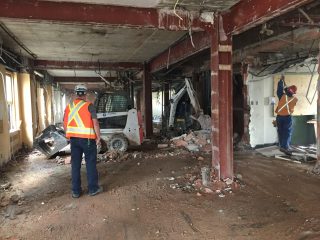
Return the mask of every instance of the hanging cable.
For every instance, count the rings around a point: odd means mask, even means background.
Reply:
[[[167,60],[167,64],[166,68],[168,69],[169,68],[170,60],[170,55],[171,47],[169,47]]]
[[[183,20],[183,18],[176,13],[176,8],[178,4],[179,0],[176,0],[176,2],[174,6],[174,10],[173,8],[174,12],[174,13],[182,22]]]
[[[194,48],[195,48],[194,41],[193,43],[192,30],[192,25],[190,13],[188,14],[189,26],[189,33],[191,44],[193,47]]]

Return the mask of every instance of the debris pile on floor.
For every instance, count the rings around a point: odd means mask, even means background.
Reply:
[[[187,149],[188,151],[193,152],[199,152],[199,151],[208,153],[211,152],[212,148],[211,141],[211,131],[207,130],[201,130],[199,131],[195,131],[188,134],[184,134],[178,137],[172,138],[171,140],[174,146],[179,147],[183,147]]]
[[[271,146],[263,148],[256,149],[256,151],[267,157],[274,157],[280,160],[288,161],[296,163],[308,162],[312,162],[316,161],[317,158],[316,153],[316,147],[315,145],[311,145],[309,146],[291,146],[291,150],[292,154],[291,156],[285,154],[281,152],[280,151],[278,146]]]
[[[201,167],[202,164],[199,164],[193,168],[189,167],[184,167],[184,169],[187,173],[182,176],[167,177],[163,179],[169,181],[170,188],[180,190],[184,192],[192,193],[196,193],[197,196],[201,196],[205,194],[216,194],[222,198],[228,194],[232,194],[234,190],[239,188],[244,185],[242,182],[242,177],[239,173],[235,176],[234,180],[228,178],[223,181],[214,180],[210,176],[210,169],[207,167]],[[204,174],[204,169],[206,170],[206,174]],[[161,180],[158,177],[157,180]]]

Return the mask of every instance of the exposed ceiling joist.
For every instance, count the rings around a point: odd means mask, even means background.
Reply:
[[[241,1],[232,7],[229,11],[222,13],[222,18],[219,19],[224,21],[224,29],[226,33],[238,34],[239,33],[254,27],[267,21],[270,19],[288,12],[294,9],[302,6],[315,0],[267,0],[263,2],[259,0],[252,0],[250,1]],[[199,52],[199,41],[206,43],[204,49],[211,47],[211,36],[207,32],[207,35],[200,39],[196,38],[202,33],[197,33],[198,35],[194,34],[193,40],[196,47],[195,49],[188,43],[191,39],[186,39],[170,47],[165,51],[153,59],[150,63],[151,72],[157,71],[171,64],[182,60],[198,52]]]
[[[262,52],[267,53],[272,53],[272,52],[276,53],[286,48],[293,48],[287,53],[294,54],[309,54],[307,53],[303,53],[299,47],[303,48],[306,44],[314,41],[320,38],[320,31],[315,28],[310,29],[306,28],[304,29],[297,29],[268,39],[262,42],[257,43],[236,51],[234,51],[233,62],[241,62],[245,60],[244,57],[253,56],[257,55],[257,54]],[[308,47],[312,47],[309,44]],[[308,49],[311,50],[313,49]]]
[[[114,63],[110,62],[92,62],[70,61],[59,61],[39,60],[35,60],[34,63],[34,69],[44,70],[55,69],[65,69],[76,70],[80,69],[87,70],[114,70],[118,71],[123,70],[139,70],[143,68],[143,66],[141,63],[125,62]]]
[[[103,82],[100,77],[54,77],[54,81],[57,82],[61,83],[78,82]],[[116,77],[104,77],[109,81],[113,81],[117,79]]]
[[[182,20],[179,19],[175,14],[173,10],[163,9],[142,8],[118,6],[68,2],[41,1],[37,0],[0,0],[0,17],[4,18],[23,19],[33,21],[40,21],[38,20],[61,22],[111,25],[116,27],[139,28],[153,28],[177,31],[178,30],[189,30],[190,28],[194,31],[203,31],[207,24],[201,20],[198,13],[179,10],[179,15]]]
[[[241,1],[230,9],[230,11],[226,12],[222,15],[225,22],[224,23],[225,30],[234,34],[237,34],[246,30],[253,27],[263,23],[274,17],[279,16],[292,10],[314,1],[315,0],[267,0],[263,1],[259,0],[253,0],[249,1]]]
[[[162,53],[155,58],[150,61],[150,72],[155,72],[167,67],[189,57],[193,55],[210,47],[211,42],[211,38],[209,32],[199,32],[192,35],[192,39],[194,46],[193,48],[192,43],[190,37],[188,37],[183,40],[172,46]]]

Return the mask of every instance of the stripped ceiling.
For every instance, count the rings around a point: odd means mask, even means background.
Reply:
[[[173,8],[176,2],[178,8],[183,8],[189,10],[197,10],[201,9],[210,10],[217,10],[222,11],[228,9],[240,0],[177,0],[147,0],[149,1],[141,0],[53,0],[59,2],[78,2],[94,4],[116,5],[125,6],[135,7],[150,8],[162,8],[166,7],[169,8]]]
[[[149,60],[162,52],[177,41],[188,34],[188,31],[170,31],[162,29],[152,28],[128,28],[124,26],[112,26],[104,24],[35,20],[29,20],[9,18],[1,18],[0,36],[4,46],[17,53],[25,56],[43,60],[62,61],[115,62],[137,62],[142,63]],[[215,11],[217,10],[222,11],[228,9],[239,1],[237,0],[203,0],[199,1],[191,0],[133,0],[54,0],[50,2],[63,2],[126,6],[130,7],[166,9],[173,10],[175,5],[177,10],[196,11],[202,10]],[[73,70],[64,70],[64,72],[50,71],[51,76],[61,76],[62,72],[65,76],[75,75]],[[96,75],[93,71],[82,72],[82,76],[88,76]]]
[[[117,28],[100,25],[71,24],[67,24],[44,22],[28,22],[4,19],[2,22],[28,49],[40,59],[63,61],[89,61],[122,62],[142,62],[148,60],[163,51],[174,42],[181,38],[187,32],[183,31],[167,31],[163,30],[146,28],[142,29],[122,28]],[[4,36],[4,44],[10,47],[18,52],[20,47],[7,36]]]

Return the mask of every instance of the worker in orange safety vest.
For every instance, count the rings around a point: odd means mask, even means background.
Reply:
[[[292,116],[291,116],[294,111],[294,107],[295,107],[298,100],[294,95],[298,88],[294,85],[287,87],[285,86],[284,77],[285,76],[281,76],[280,80],[279,80],[277,89],[277,93],[279,100],[278,106],[275,111],[277,114],[276,120],[279,140],[280,150],[281,151],[288,155],[292,155],[292,152],[290,148],[291,138],[293,129],[292,126]]]
[[[96,166],[97,156],[97,147],[100,143],[100,129],[95,108],[92,103],[86,101],[87,87],[82,84],[75,86],[75,91],[77,98],[69,104],[66,107],[64,115],[64,128],[66,132],[66,137],[70,140],[71,150],[72,184],[72,198],[79,198],[82,192],[81,183],[81,176],[80,172],[82,159],[82,155],[85,154],[85,159],[87,172],[88,190],[90,197],[102,192],[102,187],[98,185],[98,174]]]

